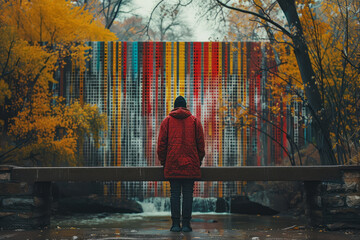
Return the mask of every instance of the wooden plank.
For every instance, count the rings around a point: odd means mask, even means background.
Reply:
[[[215,167],[211,168],[204,169],[203,174],[204,180],[219,181],[316,181],[336,179],[341,179],[341,172],[339,168],[335,167],[281,167],[277,166],[257,167],[249,167],[224,167],[220,169]]]
[[[0,165],[0,171],[3,172],[10,172],[14,166],[10,165]]]
[[[126,181],[160,181],[164,180],[162,168],[158,167],[45,167],[41,168],[14,168],[12,172],[12,180],[18,181],[22,180],[23,181]]]
[[[112,167],[13,167],[11,173],[11,179],[15,181],[27,181],[31,182],[44,181],[162,181],[166,180],[163,175],[163,167],[117,167]],[[266,166],[262,167],[252,166],[244,167],[205,167],[201,168],[202,174],[200,181],[317,181],[337,179],[341,179],[343,170],[360,170],[360,166]]]

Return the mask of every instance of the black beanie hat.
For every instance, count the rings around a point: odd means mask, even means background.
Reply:
[[[174,108],[182,107],[186,108],[186,101],[184,97],[180,96],[178,96],[175,101],[174,104]]]

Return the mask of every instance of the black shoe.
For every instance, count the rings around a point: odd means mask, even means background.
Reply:
[[[182,230],[180,226],[180,221],[174,220],[176,221],[173,221],[172,227],[170,229],[171,232],[180,232]]]
[[[182,227],[182,231],[185,232],[192,232],[192,229],[190,225],[190,221],[183,221]]]
[[[170,229],[171,232],[180,232],[182,230],[180,226],[175,226],[173,225]]]
[[[182,231],[185,232],[192,232],[192,228],[189,226],[184,226],[183,228],[182,226]]]

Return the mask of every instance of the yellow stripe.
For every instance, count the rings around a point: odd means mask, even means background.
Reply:
[[[246,104],[247,89],[246,89],[247,75],[247,64],[246,43],[243,43],[242,56],[243,56],[242,67],[243,65],[242,78],[243,97],[243,103]],[[244,128],[243,131],[243,166],[246,166],[247,156],[247,128]]]
[[[185,94],[185,44],[184,42],[180,42],[179,45],[179,86],[179,94],[182,96],[186,95]]]
[[[242,43],[238,42],[236,52],[237,50],[237,70],[238,88],[238,103],[242,104],[243,96],[243,94],[241,84],[242,80],[241,77],[242,72],[241,71],[241,44]],[[240,165],[241,167],[243,160],[243,153],[242,149],[243,143],[241,134],[242,132],[241,128],[238,128],[238,137],[237,135],[238,143],[238,165]]]
[[[171,42],[166,42],[166,60],[165,65],[166,71],[165,69],[166,75],[166,105],[167,103],[166,111],[166,115],[168,115],[171,109],[172,100],[171,97]]]
[[[116,196],[117,198],[121,198],[121,182],[120,181],[116,183]]]
[[[244,43],[243,51],[242,55],[243,53],[243,64],[242,62],[243,66],[243,84],[242,84],[244,89],[243,94],[243,98],[244,98],[243,100],[246,104],[247,91],[246,87],[247,77],[247,54],[246,43]]]
[[[230,53],[229,51],[230,57],[230,75],[234,74],[233,73],[233,51],[234,51],[233,47],[233,43],[229,43],[230,45]]]
[[[163,188],[162,195],[163,197],[167,197],[169,195],[170,189],[170,183],[168,181],[164,181],[163,184]]]
[[[221,198],[223,197],[223,182],[221,181],[219,182],[218,183],[218,197]]]
[[[103,188],[104,192],[104,196],[107,196],[108,194],[108,186],[106,184],[102,187],[105,187]]]
[[[177,44],[175,41],[173,44],[174,48],[173,49],[173,55],[172,53],[173,59],[173,67],[172,78],[174,82],[173,93],[173,97],[172,101],[178,95],[179,91],[177,84],[178,77],[177,72]]]
[[[241,90],[242,90],[241,83],[242,72],[241,71],[241,54],[242,56],[241,48],[241,44],[242,43],[238,42],[237,52],[238,52],[237,66],[238,70],[237,75],[238,73],[238,86],[241,86],[239,87],[238,88],[239,93],[238,91],[239,94],[237,95],[242,97],[240,99],[242,102],[243,98],[243,94]]]

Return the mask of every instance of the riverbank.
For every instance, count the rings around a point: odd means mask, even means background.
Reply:
[[[26,231],[22,230],[6,231],[0,231],[0,239],[28,240],[37,239],[41,240],[50,239],[58,240],[63,239],[75,240],[80,239],[160,239],[245,239],[269,240],[302,239],[333,240],[355,240],[360,239],[360,232],[355,230],[339,231],[333,231],[329,232],[321,229],[309,229],[305,228],[305,220],[301,218],[294,218],[286,216],[257,216],[234,214],[194,213],[192,223],[193,233],[173,233],[169,231],[171,222],[169,212],[163,212],[155,214],[99,214],[85,215],[63,216],[56,216],[52,218],[50,227],[43,230],[36,230]]]

